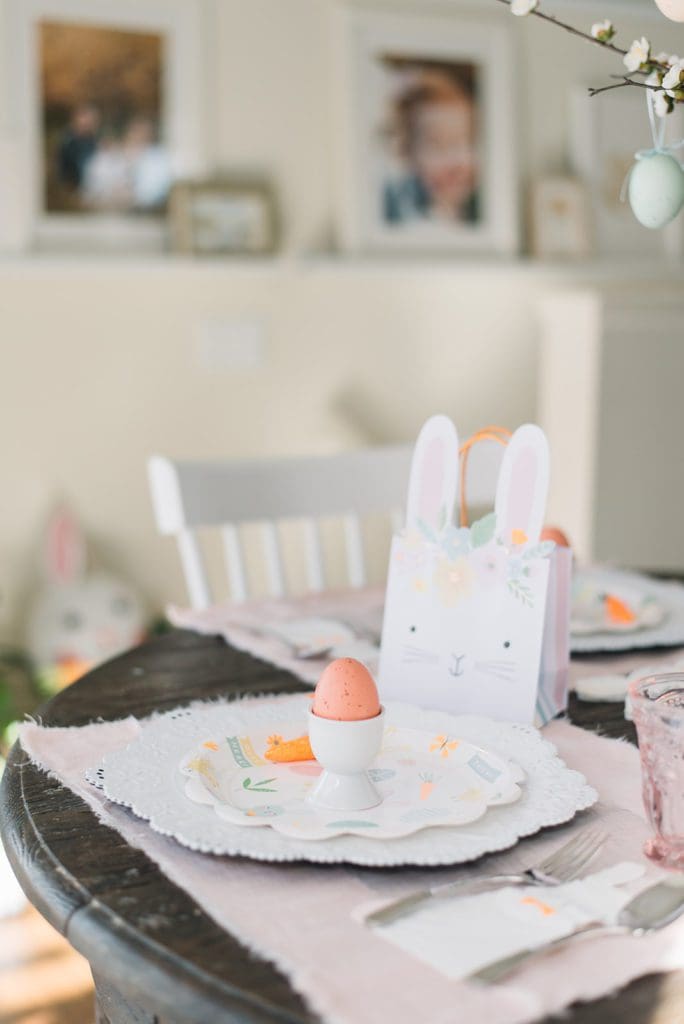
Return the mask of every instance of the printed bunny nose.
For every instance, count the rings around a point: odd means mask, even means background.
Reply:
[[[450,674],[456,677],[463,675],[464,671],[463,663],[465,656],[464,654],[458,655],[452,652],[451,658],[452,660],[449,669]]]

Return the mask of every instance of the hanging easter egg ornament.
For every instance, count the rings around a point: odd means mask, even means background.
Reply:
[[[602,87],[589,89],[589,96],[627,87],[641,87],[644,91],[654,148],[635,153],[636,161],[625,179],[620,198],[624,201],[627,197],[636,219],[645,227],[656,230],[664,227],[680,213],[684,204],[684,169],[675,154],[684,150],[684,140],[666,142],[666,122],[677,106],[684,103],[684,60],[665,52],[655,53],[647,36],[636,37],[628,49],[616,42],[617,31],[610,18],[595,22],[588,32],[542,10],[543,0],[497,0],[505,4],[513,15],[538,17],[597,46],[605,48],[622,57],[622,73],[612,75],[614,81]],[[655,0],[657,7],[669,20],[684,23],[684,0]]]
[[[630,174],[628,186],[629,203],[636,218],[643,226],[653,229],[662,228],[676,217],[684,204],[684,172],[678,161],[670,154],[663,152],[654,152],[640,155]]]
[[[657,6],[666,17],[673,21],[680,22],[684,22],[684,0],[655,0]]]

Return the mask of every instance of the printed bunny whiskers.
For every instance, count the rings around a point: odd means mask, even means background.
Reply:
[[[451,420],[440,415],[426,422],[417,443],[411,470],[406,528],[394,537],[391,550],[379,677],[382,699],[397,698],[460,713],[479,713],[509,720],[531,722],[534,717],[543,646],[550,568],[557,546],[551,541],[540,541],[548,486],[548,446],[542,430],[529,424],[516,431],[505,451],[500,471],[494,511],[465,528],[453,524],[458,484],[458,438]]]

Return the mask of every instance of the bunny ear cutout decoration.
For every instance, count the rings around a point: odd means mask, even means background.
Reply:
[[[47,527],[45,552],[47,575],[51,582],[61,584],[73,582],[83,577],[85,572],[86,558],[85,540],[79,522],[71,511],[64,506],[60,506],[52,513]]]
[[[505,451],[499,475],[495,505],[498,536],[506,546],[515,546],[526,543],[538,544],[544,520],[549,482],[549,458],[548,443],[542,430],[536,425],[527,424],[515,431]]]
[[[407,504],[406,529],[417,529],[429,536],[441,531],[447,523],[452,522],[454,508],[457,497],[459,470],[459,446],[457,432],[451,420],[442,414],[430,418],[424,425],[419,435],[414,452],[411,468]]]

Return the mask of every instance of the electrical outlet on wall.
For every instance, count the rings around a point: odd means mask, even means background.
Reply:
[[[266,361],[266,325],[263,319],[256,317],[233,318],[229,317],[210,317],[198,322],[194,346],[195,363],[205,372],[215,373],[262,369]]]

